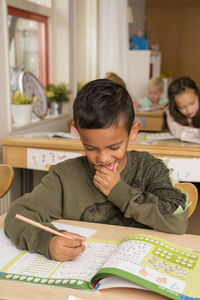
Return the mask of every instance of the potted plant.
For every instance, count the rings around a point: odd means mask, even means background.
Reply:
[[[46,97],[48,102],[49,112],[52,115],[57,115],[62,113],[62,106],[63,102],[67,103],[70,99],[69,97],[71,92],[68,86],[63,82],[62,83],[56,84],[49,84],[46,88]]]
[[[32,97],[30,97],[23,93],[18,90],[14,92],[16,93],[11,93],[11,102],[12,116],[13,122],[15,126],[21,126],[23,125],[31,122],[32,112],[32,106],[33,102],[37,100],[37,98],[36,96]]]

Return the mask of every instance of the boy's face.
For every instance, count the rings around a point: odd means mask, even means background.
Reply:
[[[155,87],[149,87],[148,90],[148,96],[151,100],[153,104],[158,104],[161,94],[162,96],[162,91]]]
[[[132,127],[130,134],[128,135],[127,129],[124,127],[124,123],[121,121],[118,127],[114,125],[108,128],[100,129],[83,129],[79,128],[80,138],[82,142],[92,171],[95,171],[95,166],[102,166],[106,168],[111,171],[117,170],[115,171],[121,172],[125,166],[127,161],[127,157],[126,153],[129,139],[133,141],[136,137],[139,129],[140,123],[136,122]]]

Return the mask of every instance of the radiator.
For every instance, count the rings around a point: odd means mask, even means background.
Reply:
[[[2,215],[7,212],[8,212],[8,208],[9,210],[11,200],[9,199],[11,199],[10,194],[10,192],[8,192],[5,196],[0,199],[0,215]]]

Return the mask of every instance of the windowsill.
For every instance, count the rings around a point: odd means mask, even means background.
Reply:
[[[55,115],[47,115],[43,120],[37,119],[33,119],[31,123],[20,126],[12,126],[12,133],[26,129],[30,129],[31,128],[35,129],[35,128],[40,126],[42,125],[46,125],[55,121],[60,120],[64,118],[65,118],[66,120],[69,115],[69,113],[63,113],[65,114]]]

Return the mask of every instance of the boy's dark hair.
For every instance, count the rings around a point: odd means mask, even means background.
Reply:
[[[178,109],[175,100],[175,96],[179,95],[189,89],[193,91],[196,95],[198,97],[199,103],[199,109],[196,115],[192,118],[192,122],[193,126],[199,128],[200,126],[200,93],[199,89],[194,81],[189,77],[184,76],[186,77],[182,77],[178,78],[171,83],[168,88],[169,107],[169,111],[172,116],[175,120],[177,122],[183,125],[188,126],[188,121],[187,117],[182,114],[181,113]]]
[[[131,129],[134,119],[134,112],[132,99],[128,92],[125,88],[118,84],[108,79],[98,79],[89,82],[80,90],[75,99],[73,106],[73,115],[76,128],[93,129],[97,129],[108,128],[113,125],[118,126],[120,118],[123,118],[125,127],[129,133]]]

